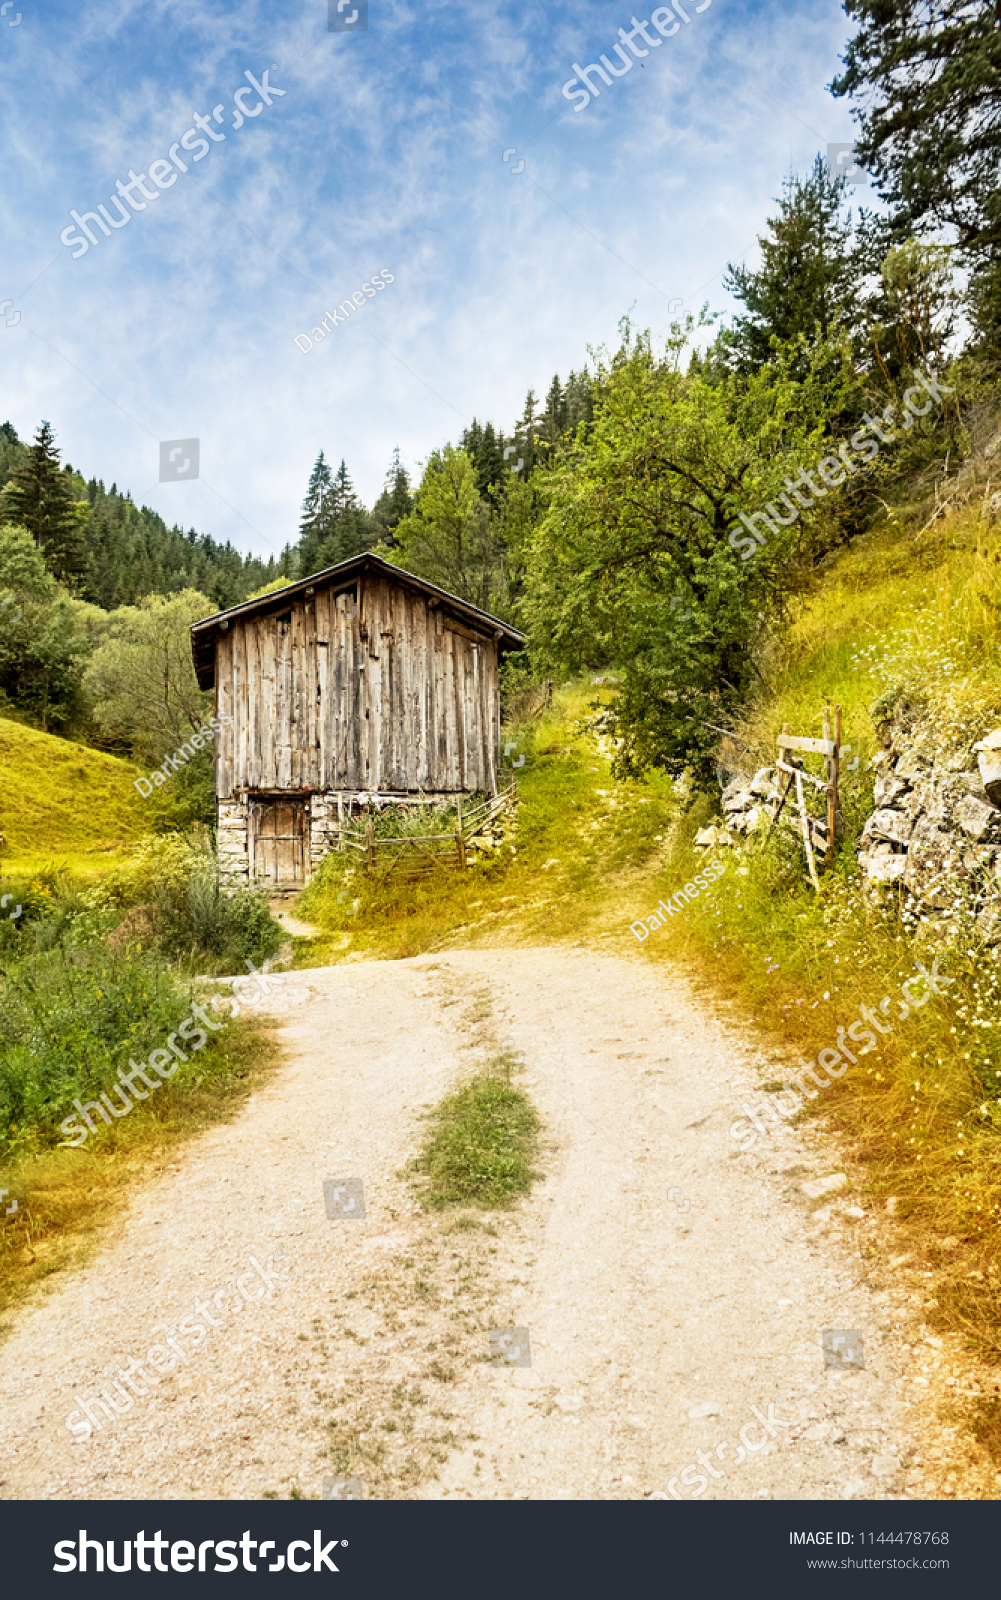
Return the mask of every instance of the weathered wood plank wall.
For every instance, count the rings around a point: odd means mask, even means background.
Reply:
[[[312,597],[297,597],[285,613],[234,619],[228,631],[218,637],[216,668],[217,713],[234,718],[217,739],[217,792],[221,800],[245,789],[300,791],[330,789],[446,792],[491,787],[499,753],[499,715],[496,641],[448,614],[443,605],[382,577],[360,577],[349,593],[319,585]]]

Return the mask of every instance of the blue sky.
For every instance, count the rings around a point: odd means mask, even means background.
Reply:
[[[327,0],[275,5],[107,0],[95,7],[16,0],[1,16],[4,250],[0,297],[14,303],[0,318],[0,411],[28,438],[43,415],[52,422],[63,457],[177,521],[265,556],[295,537],[307,477],[320,447],[335,464],[343,457],[367,504],[378,494],[394,445],[410,469],[475,415],[509,428],[528,391],[585,364],[588,345],[613,344],[622,315],[657,332],[683,310],[733,308],[720,282],[728,260],[756,259],[756,237],[788,171],[804,172],[828,142],[852,139],[850,108],[826,92],[851,30],[837,0],[710,0],[677,0],[690,20],[579,112],[560,94],[573,69],[610,55],[633,10],[617,0],[559,5],[369,2],[367,30],[329,32]],[[59,241],[71,217],[104,206],[133,169],[153,196],[128,222],[82,254]],[[294,342],[383,268],[394,278],[305,354]],[[200,478],[159,484],[159,440],[198,437]],[[198,129],[170,163],[167,150],[217,106],[209,152],[196,161]],[[245,75],[264,82],[285,92],[266,106]]]

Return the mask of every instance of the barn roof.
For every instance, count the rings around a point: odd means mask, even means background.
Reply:
[[[199,685],[203,690],[214,687],[216,643],[220,632],[225,632],[231,619],[265,615],[286,610],[289,600],[303,596],[308,590],[331,581],[347,580],[366,572],[378,574],[400,585],[444,601],[457,617],[476,626],[496,639],[499,651],[521,648],[527,641],[526,636],[518,630],[423,578],[418,577],[370,552],[364,552],[266,595],[242,603],[207,617],[191,626],[192,654]]]

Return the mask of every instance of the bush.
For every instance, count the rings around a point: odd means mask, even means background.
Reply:
[[[116,907],[130,910],[134,929],[136,943],[154,942],[157,947],[177,960],[191,960],[221,970],[241,968],[246,958],[259,962],[274,954],[284,938],[279,924],[271,917],[266,893],[258,890],[225,890],[220,887],[216,854],[204,827],[185,837],[173,833],[141,840],[129,861],[83,899],[90,908]]]
[[[130,1055],[147,1056],[173,1030],[189,1009],[190,997],[154,955],[116,954],[101,948],[60,948],[31,954],[6,966],[0,988],[0,1151],[8,1159],[60,1141],[59,1124],[72,1110],[72,1098],[92,1099],[114,1084],[118,1067],[127,1065]]]

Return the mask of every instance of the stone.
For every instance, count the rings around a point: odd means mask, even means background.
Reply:
[[[966,795],[957,802],[954,813],[956,819],[967,834],[979,842],[984,840],[992,831],[999,818],[999,811],[992,806],[981,802],[971,795]]]
[[[906,888],[930,905],[944,907],[950,905],[954,896],[950,889],[957,883],[968,881],[968,874],[962,864],[954,840],[940,830],[929,820],[923,817],[918,819],[910,840],[903,881]]]
[[[929,775],[932,765],[930,759],[911,749],[901,751],[901,759],[897,761],[895,771],[898,778],[913,782]]]
[[[745,810],[752,804],[752,796],[748,788],[742,788],[730,794],[724,791],[723,802],[723,809],[726,814]]]
[[[733,841],[731,836],[725,829],[710,825],[699,832],[694,841],[695,848],[710,848],[716,845],[723,845],[732,846]]]
[[[927,781],[919,781],[903,803],[903,809],[913,818],[922,814],[937,824],[948,826],[952,820],[952,800],[947,790],[943,787]]]
[[[848,1186],[848,1179],[846,1173],[836,1173],[825,1177],[813,1180],[809,1180],[799,1185],[800,1192],[810,1199],[821,1199],[826,1195]]]
[[[738,793],[747,789],[749,779],[743,775],[737,775],[722,791],[722,799],[724,806],[728,800]]]
[[[887,854],[875,853],[860,855],[859,860],[863,871],[870,882],[888,883],[902,878],[905,872],[907,861],[906,855],[889,853]]]
[[[895,771],[891,770],[878,776],[874,786],[874,801],[877,808],[881,808],[894,805],[900,798],[908,793],[909,784],[900,778]]]
[[[882,839],[901,844],[907,844],[911,836],[914,824],[912,818],[897,810],[881,809],[873,813],[865,824],[862,837],[864,843],[876,839]]]
[[[755,798],[767,799],[772,792],[774,771],[773,767],[765,767],[756,772],[749,786],[749,793]]]
[[[987,946],[994,946],[1001,942],[1001,911],[996,903],[984,907],[978,915],[976,921],[976,927]]]
[[[718,1403],[714,1402],[708,1402],[692,1407],[687,1413],[689,1420],[699,1420],[719,1415],[720,1411],[720,1407]]]

